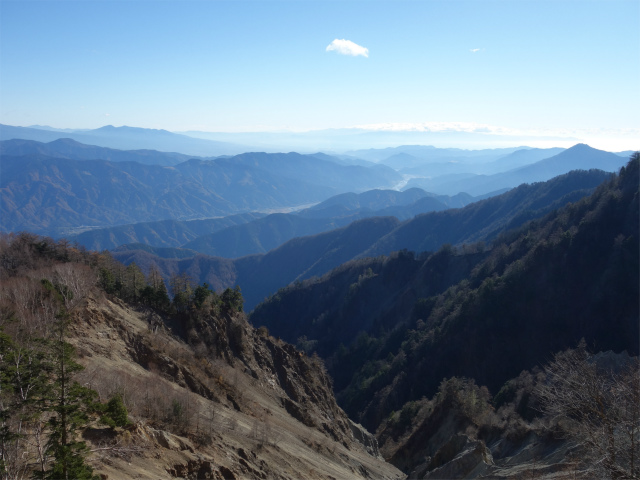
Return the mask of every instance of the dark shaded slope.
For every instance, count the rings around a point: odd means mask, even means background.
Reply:
[[[343,408],[373,430],[383,419],[409,401],[434,394],[443,377],[468,376],[495,393],[506,380],[549,359],[552,353],[575,345],[583,336],[595,349],[638,352],[638,322],[639,260],[638,159],[634,160],[616,177],[599,187],[594,194],[498,237],[490,251],[444,248],[426,259],[416,259],[408,252],[389,259],[365,260],[344,267],[317,281],[309,281],[282,291],[252,312],[252,323],[269,327],[273,333],[294,341],[306,335],[304,344],[325,356]],[[359,327],[364,332],[349,344]]]
[[[238,282],[242,288],[248,311],[279,288],[292,282],[323,274],[349,260],[373,243],[381,235],[393,229],[398,223],[397,219],[390,217],[377,217],[354,222],[346,227],[309,237],[296,238],[262,256],[252,256],[236,259],[235,265],[239,273]]]
[[[378,238],[393,229],[398,223],[397,219],[390,217],[380,217],[354,222],[346,227],[312,236],[298,238],[291,240],[280,247],[262,255],[253,255],[233,260],[202,255],[187,259],[178,260],[160,258],[146,251],[138,250],[130,250],[114,252],[113,257],[127,265],[134,261],[146,272],[154,262],[160,269],[166,281],[171,275],[186,272],[197,283],[207,282],[217,290],[238,284],[242,288],[246,311],[250,310],[261,301],[282,286],[298,280],[325,273],[354,257],[357,253],[367,248]]]
[[[330,218],[320,219],[308,219],[289,214],[273,214],[266,217],[240,225],[230,227],[207,235],[203,235],[183,245],[183,248],[192,249],[207,255],[235,258],[257,253],[265,253],[281,245],[292,238],[302,236],[313,235],[325,231],[334,229],[342,225]]]
[[[598,189],[594,195],[551,214],[519,231],[506,235],[497,242],[489,258],[476,268],[468,278],[442,295],[417,302],[413,317],[414,326],[404,332],[401,347],[393,352],[394,359],[399,355],[407,361],[403,371],[383,376],[364,406],[362,390],[356,387],[370,375],[363,369],[341,396],[348,410],[362,412],[362,421],[376,426],[383,417],[409,400],[432,394],[443,377],[466,376],[496,392],[507,379],[514,377],[522,370],[546,362],[552,353],[574,345],[582,338],[599,350],[627,351],[636,354],[638,350],[638,164],[637,159],[617,178]]]
[[[456,256],[439,253],[435,255],[424,254],[417,257],[411,252],[404,250],[391,255],[350,261],[320,278],[308,280],[282,289],[267,301],[257,306],[250,316],[255,326],[265,325],[273,332],[294,343],[304,337],[308,343],[300,342],[302,346],[327,358],[354,342],[359,334],[358,343],[367,342],[368,335],[378,336],[396,328],[409,318],[416,302],[421,296],[438,294],[467,276],[477,264],[487,256],[486,252]],[[329,363],[337,391],[347,387],[352,376],[362,365],[357,358],[351,358],[349,362]]]

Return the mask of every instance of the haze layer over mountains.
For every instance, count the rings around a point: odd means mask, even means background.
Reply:
[[[578,145],[567,150],[515,148],[473,151],[416,146],[354,151],[347,154],[243,153],[232,156],[192,156],[197,146],[206,141],[168,132],[125,127],[105,127],[92,131],[73,132],[2,126],[0,150],[3,160],[2,190],[3,206],[3,230],[8,231],[26,229],[48,235],[67,235],[97,228],[166,220],[179,221],[214,218],[246,213],[283,211],[319,203],[336,194],[359,193],[374,189],[408,190],[415,187],[423,190],[422,195],[432,198],[404,212],[380,212],[376,215],[397,214],[402,217],[444,207],[465,206],[470,200],[461,196],[484,197],[527,182],[543,181],[576,168],[615,171],[624,163],[625,154],[616,155]],[[352,215],[367,215],[366,211],[409,205],[391,200],[386,204],[364,205]],[[110,248],[118,245],[93,243],[92,248]],[[123,146],[145,147],[145,150],[121,150]],[[312,233],[320,227],[308,227],[299,234]],[[178,151],[185,147],[188,153],[166,153],[158,150]],[[213,153],[217,147],[212,143],[203,152]],[[325,217],[345,216],[326,210]],[[195,240],[195,234],[188,234],[180,240]],[[153,246],[181,246],[177,240],[169,244]],[[129,243],[141,240],[129,234]],[[443,195],[457,198],[448,201]],[[85,144],[92,141],[100,147]]]

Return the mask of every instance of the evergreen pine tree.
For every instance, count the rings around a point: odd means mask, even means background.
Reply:
[[[53,460],[48,469],[37,473],[35,477],[47,479],[80,480],[98,478],[93,475],[93,469],[85,463],[85,457],[88,453],[88,448],[85,442],[77,439],[80,429],[88,423],[90,415],[95,409],[96,392],[75,382],[73,376],[84,368],[74,360],[75,348],[65,341],[69,315],[61,309],[55,331],[55,338],[49,341],[49,360],[51,367],[51,381],[48,394],[44,401],[46,408],[53,414],[48,421],[50,432],[46,452]]]

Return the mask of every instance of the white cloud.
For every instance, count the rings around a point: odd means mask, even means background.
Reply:
[[[392,131],[431,132],[454,132],[497,133],[502,134],[506,133],[506,129],[485,124],[481,124],[472,122],[433,122],[411,123],[394,123],[391,122],[387,123],[370,124],[362,125],[357,125],[351,128],[355,128],[378,131]]]
[[[470,52],[475,53],[479,52],[482,49],[478,48],[474,48],[476,49],[470,49]]]
[[[543,148],[559,146],[568,147],[580,142],[586,143],[592,147],[611,151],[634,150],[638,149],[640,134],[640,128],[563,128],[545,127],[515,128],[471,122],[432,122],[410,123],[390,123],[384,123],[355,125],[350,128],[372,131],[425,133],[437,133],[458,132],[480,134],[489,140],[493,137],[512,138],[519,144]]]
[[[326,48],[326,52],[334,51],[341,55],[358,56],[363,56],[368,59],[369,50],[368,49],[353,42],[349,40],[343,39],[334,39]]]

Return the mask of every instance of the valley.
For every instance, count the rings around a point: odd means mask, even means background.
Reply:
[[[64,357],[76,382],[87,387],[73,435],[78,472],[96,472],[104,478],[420,478],[633,478],[640,474],[635,460],[640,442],[638,370],[639,161],[638,152],[606,152],[580,143],[566,149],[517,147],[471,150],[414,145],[387,148],[306,153],[252,152],[245,147],[161,131],[118,126],[80,132],[1,126],[0,344],[2,427],[0,446],[2,475],[57,467],[58,454],[40,455],[41,434],[54,439],[61,407],[49,393],[59,387],[51,366]],[[582,397],[582,409],[598,408],[599,421],[560,409],[571,376],[565,368],[608,388]],[[116,425],[107,412],[116,401],[124,405],[126,422]],[[22,355],[38,360],[33,370],[13,361]],[[24,380],[33,388],[33,401],[18,394]],[[611,433],[591,438],[583,434],[595,425]],[[18,420],[30,414],[23,431]]]

